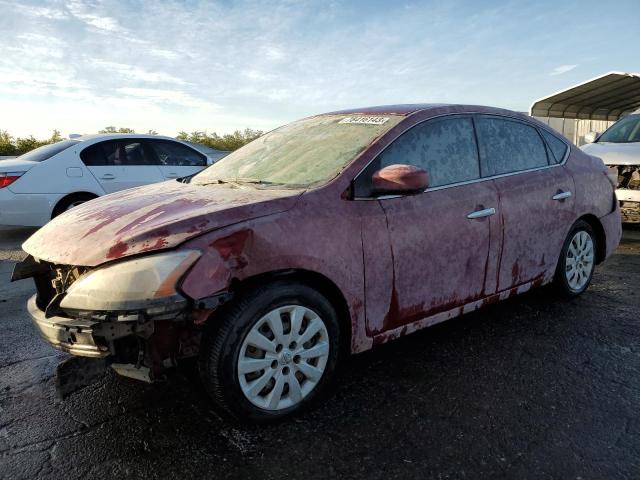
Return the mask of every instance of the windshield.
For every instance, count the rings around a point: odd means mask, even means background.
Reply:
[[[383,116],[348,115],[324,115],[301,120],[279,128],[268,133],[228,155],[193,178],[191,183],[201,185],[226,182],[271,185],[283,188],[306,188],[322,185],[334,178],[361,152],[374,140],[400,122],[403,117],[391,115]]]
[[[65,140],[56,143],[45,145],[30,151],[18,157],[19,159],[37,162],[42,162],[61,152],[71,146],[79,142],[76,140]]]
[[[607,142],[614,143],[619,143],[640,142],[640,115],[632,115],[620,120],[613,125],[608,129],[598,138],[597,143],[603,143]]]

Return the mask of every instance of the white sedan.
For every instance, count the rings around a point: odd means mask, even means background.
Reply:
[[[620,207],[623,223],[640,223],[640,109],[615,123],[603,133],[591,132],[584,137],[588,143],[580,148],[588,154],[600,157],[609,168],[609,175],[617,186],[616,193],[617,197],[620,202]]]
[[[166,137],[154,135],[120,134],[101,134],[81,136],[41,147],[14,159],[0,160],[0,225],[23,226],[41,226],[57,215],[81,203],[106,194],[133,187],[192,175],[221,158],[228,153]]]

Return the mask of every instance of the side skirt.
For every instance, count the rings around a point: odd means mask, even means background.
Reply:
[[[476,310],[488,305],[495,303],[525,292],[548,283],[553,280],[540,277],[534,280],[489,296],[443,312],[424,318],[394,329],[378,334],[373,337],[373,345],[379,345],[417,331]]]

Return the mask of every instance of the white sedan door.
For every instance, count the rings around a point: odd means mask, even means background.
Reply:
[[[82,160],[104,189],[108,193],[147,184],[165,181],[157,161],[156,157],[143,139],[121,139],[119,140],[109,140],[95,144],[82,151],[80,155]]]
[[[165,179],[172,179],[184,177],[197,173],[207,166],[208,162],[205,155],[181,143],[168,140],[147,140],[147,145],[152,148],[159,162],[159,167]]]

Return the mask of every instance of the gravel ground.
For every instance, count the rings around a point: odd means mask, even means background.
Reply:
[[[37,230],[36,228],[22,228],[4,227],[0,226],[0,262],[12,262],[21,261],[25,255],[20,246],[31,234]]]
[[[544,288],[413,335],[351,359],[343,369],[335,393],[324,406],[289,422],[267,427],[241,427],[218,417],[188,367],[177,371],[165,383],[146,385],[111,375],[62,401],[55,397],[53,382],[55,367],[63,356],[40,341],[27,317],[25,303],[33,289],[29,280],[8,284],[13,261],[21,255],[15,249],[30,231],[0,231],[0,382],[0,478],[101,478],[118,475],[133,478],[335,478],[509,478],[640,479],[640,294],[640,230],[625,230],[623,242],[616,254],[598,269],[589,292],[577,299],[565,302],[551,297]]]

